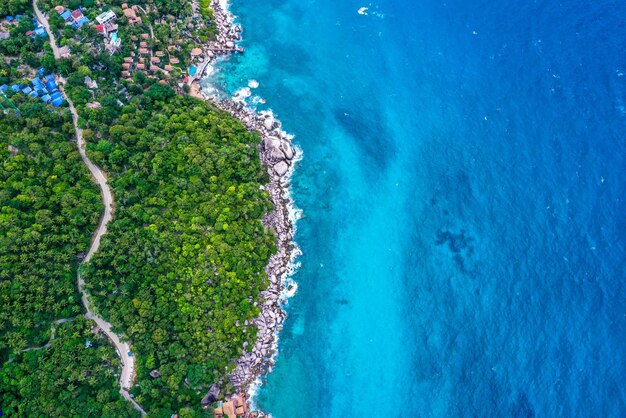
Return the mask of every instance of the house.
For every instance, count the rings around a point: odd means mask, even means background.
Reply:
[[[61,96],[61,98],[55,99],[52,100],[52,103],[53,107],[57,107],[61,106],[64,102],[64,100]]]
[[[123,76],[121,77],[130,77],[130,72],[128,71],[122,71],[121,75]]]
[[[146,40],[150,38],[150,35],[146,33],[142,34],[141,35],[141,39],[145,39]]]
[[[139,51],[139,53],[143,55],[147,55],[149,54],[149,50],[145,48],[140,48]]]
[[[65,12],[60,13],[60,15],[64,20],[66,22],[70,21],[72,19],[72,15],[70,11],[68,10],[63,11]]]
[[[171,66],[173,65],[166,64],[168,65],[165,65],[164,69],[167,71],[171,71],[174,70],[175,67]]]
[[[123,11],[124,10],[128,9],[128,5],[127,3],[123,3],[121,7],[122,7]]]
[[[138,70],[145,70],[145,64],[137,64],[137,66],[136,66]]]
[[[148,46],[147,42],[143,41],[141,42],[140,43],[140,47],[143,48],[147,48]]]
[[[152,62],[150,63],[159,63],[161,62],[160,58],[156,57],[152,57],[150,61]]]
[[[37,27],[33,32],[33,34],[34,36],[45,37],[47,36],[47,34],[44,27]]]
[[[125,63],[131,63],[133,62],[133,58],[131,57],[125,57],[124,60]]]
[[[166,54],[162,51],[158,51],[155,53],[157,57],[164,57],[165,55]]]
[[[128,8],[123,10],[124,16],[128,18],[129,20],[138,18],[137,17],[136,12],[132,9],[128,9]]]
[[[129,63],[124,63],[123,62],[122,67],[125,70],[129,70],[131,66],[131,64]]]
[[[104,25],[116,19],[116,16],[114,12],[109,10],[103,13],[96,17],[96,19],[98,23]]]
[[[90,89],[97,89],[98,87],[98,85],[96,81],[92,80],[89,76],[85,76],[84,80],[84,84]]]
[[[64,46],[62,46],[59,50],[59,52],[62,58],[66,58],[70,56],[70,47],[66,45]]]
[[[51,96],[47,94],[43,96],[42,95],[41,100],[46,103],[50,103],[52,100]]]
[[[51,93],[51,98],[53,101],[59,99],[59,98],[61,99],[63,98],[61,93],[57,91],[58,92],[56,92],[52,94]]]
[[[77,27],[79,27],[79,28],[89,23],[89,19],[83,16],[77,20],[76,23]]]
[[[8,85],[4,84],[5,85],[0,86],[0,92],[5,93],[8,89],[9,88]]]
[[[10,33],[8,32],[0,32],[0,40],[2,40],[9,39],[10,37]]]
[[[46,81],[46,83],[45,84],[47,89],[52,92],[57,90],[58,88],[58,87],[55,81],[52,79],[53,80]]]
[[[90,102],[86,104],[86,107],[93,109],[97,109],[101,108],[101,104],[98,102]]]
[[[55,10],[58,14],[62,14],[65,10],[65,8],[63,6],[59,5],[54,7]]]
[[[105,26],[101,24],[98,24],[94,26],[94,30],[95,29],[97,33],[102,35],[107,36],[107,31]]]
[[[72,19],[76,22],[81,19],[84,18],[82,11],[78,10],[76,10],[71,13],[71,15]]]
[[[150,65],[149,70],[153,72],[159,71],[159,67],[154,65]]]
[[[174,57],[170,59],[170,63],[174,65],[179,64],[180,62],[180,60],[178,58]]]

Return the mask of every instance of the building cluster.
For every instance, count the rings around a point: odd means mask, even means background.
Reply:
[[[71,11],[67,9],[63,6],[60,5],[55,7],[55,11],[59,14],[64,21],[66,25],[69,25],[76,29],[78,29],[90,22],[88,18],[84,16],[81,8]]]
[[[94,27],[98,33],[104,37],[105,41],[105,49],[112,54],[119,50],[121,47],[121,39],[118,33],[118,25],[116,22],[117,17],[115,13],[109,10],[100,14],[96,18],[97,23]]]
[[[6,16],[0,23],[0,40],[9,39],[10,37],[10,30],[13,26],[17,24],[22,17],[22,15],[17,15],[15,16]]]
[[[246,414],[247,410],[245,400],[239,396],[235,395],[229,401],[225,402],[219,402],[218,407],[213,410],[215,418],[235,418],[242,417]]]
[[[137,13],[139,9],[137,5],[134,5],[130,7],[125,2],[122,6],[123,13],[128,20],[130,25],[136,25],[141,24],[143,23],[141,17],[138,16]]]
[[[149,43],[150,39],[150,34],[144,33],[139,36],[131,36],[131,39],[134,43],[134,49],[129,56],[125,57],[122,66],[122,77],[129,79],[133,71],[138,72],[143,72],[150,76],[159,73],[163,74],[166,78],[170,78],[170,72],[174,70],[180,63],[179,59],[171,55],[171,52],[175,51],[176,47],[172,45],[167,47],[167,51],[163,50],[158,50],[153,52]]]
[[[45,71],[42,67],[37,73],[37,77],[31,79],[29,87],[18,84],[0,86],[0,92],[4,93],[10,89],[12,91],[16,93],[20,92],[34,98],[38,98],[45,103],[51,104],[55,107],[61,106],[64,102],[64,99],[58,88],[54,75],[50,74],[44,76]]]

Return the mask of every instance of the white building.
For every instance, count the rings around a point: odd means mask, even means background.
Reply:
[[[96,19],[98,23],[103,25],[108,23],[117,18],[114,12],[109,10],[103,13],[96,17]]]

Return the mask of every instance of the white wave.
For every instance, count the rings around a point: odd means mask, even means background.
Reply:
[[[254,89],[259,87],[259,82],[255,80],[250,80],[248,83],[248,87]]]
[[[232,98],[232,100],[237,101],[246,101],[244,100],[252,95],[252,93],[250,89],[251,88],[245,87],[236,91]]]
[[[361,15],[365,15],[369,14],[367,12],[367,10],[370,8],[366,7],[362,7],[358,9],[357,13]]]

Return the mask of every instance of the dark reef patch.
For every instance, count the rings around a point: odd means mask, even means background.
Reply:
[[[354,140],[354,142],[361,151],[363,155],[373,162],[377,169],[384,169],[395,156],[395,148],[391,139],[384,126],[384,120],[380,109],[371,107],[374,106],[368,98],[363,97],[354,101],[345,107],[337,108],[334,112],[335,119],[349,136]]]
[[[460,233],[456,233],[440,229],[436,233],[435,244],[438,246],[443,246],[447,244],[448,249],[452,253],[452,257],[455,263],[461,272],[465,274],[471,274],[473,269],[468,267],[468,262],[474,254],[474,238],[468,235],[465,230],[461,229]]]

